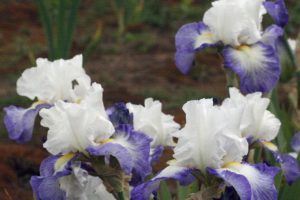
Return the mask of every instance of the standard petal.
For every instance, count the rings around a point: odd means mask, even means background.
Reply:
[[[36,60],[37,66],[27,69],[23,72],[21,77],[17,80],[17,93],[22,96],[25,96],[33,100],[35,97],[39,100],[44,101],[49,103],[53,103],[60,100],[72,101],[72,97],[74,93],[73,88],[73,82],[82,78],[88,81],[89,79],[82,66],[82,55],[76,55],[72,59],[66,60],[61,59],[51,62],[46,59],[39,58]]]
[[[293,137],[291,141],[291,145],[295,152],[299,153],[300,151],[300,132],[299,132],[297,133],[293,136]]]
[[[113,123],[114,127],[118,127],[120,125],[124,124],[128,124],[133,125],[133,114],[129,112],[129,111],[126,106],[126,104],[122,103],[116,103],[115,105],[111,107],[106,110],[108,116],[111,122]]]
[[[5,107],[4,110],[5,114],[4,119],[4,123],[9,135],[9,138],[16,141],[21,143],[26,142],[28,142],[32,137],[32,135],[35,119],[37,115],[42,108],[48,108],[51,106],[47,104],[39,104],[37,106],[25,109],[25,108],[18,107],[14,106]]]
[[[95,108],[83,105],[89,102],[93,101],[82,101],[83,104],[68,103],[62,101],[58,101],[51,109],[43,110],[39,113],[42,118],[41,123],[42,126],[49,128],[47,140],[43,145],[51,154],[55,155],[60,153],[79,152],[77,151],[83,152],[87,147],[92,145],[99,141],[107,140],[114,132],[114,128],[111,122],[107,118],[105,110],[103,116],[100,107],[99,111]]]
[[[277,0],[275,1],[267,1],[263,3],[269,15],[272,17],[276,24],[282,27],[286,26],[289,20],[288,12],[286,7],[285,4],[284,0]]]
[[[242,92],[250,93],[259,91],[263,92],[267,92],[274,88],[280,76],[280,64],[279,59],[277,54],[272,46],[268,45],[259,42],[251,46],[242,46],[236,49],[234,48],[228,47],[223,50],[224,59],[224,63],[225,67],[229,68],[235,72],[240,78],[240,82]]]
[[[277,199],[277,193],[276,188],[274,184],[274,177],[279,171],[279,169],[275,167],[270,167],[265,164],[250,165],[245,163],[245,164],[234,163],[227,166],[229,168],[213,169],[208,169],[208,172],[221,178],[226,182],[234,187],[237,192],[242,200],[272,200]]]
[[[148,200],[150,196],[152,193],[157,191],[159,187],[161,181],[167,180],[170,179],[175,179],[179,181],[181,185],[187,185],[191,183],[196,179],[191,175],[192,169],[186,168],[184,167],[174,166],[170,165],[172,166],[169,166],[163,170],[156,176],[150,180],[134,188],[131,193],[131,199],[138,200]]]

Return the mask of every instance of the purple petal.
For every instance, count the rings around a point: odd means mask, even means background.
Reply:
[[[87,150],[89,154],[96,156],[106,156],[104,157],[114,156],[118,161],[121,167],[126,174],[130,174],[132,170],[133,166],[133,162],[132,157],[131,157],[129,152],[126,148],[119,144],[112,143],[108,143],[98,147],[88,147]]]
[[[297,133],[293,136],[293,137],[291,141],[291,145],[295,152],[299,153],[300,151],[300,132],[299,132]]]
[[[202,42],[197,45],[196,41],[199,36],[200,38],[202,34],[210,34],[210,32],[209,27],[202,22],[193,22],[195,23],[191,23],[183,25],[177,32],[175,36],[175,42],[177,51],[182,51],[193,52],[197,49],[205,48],[212,44],[213,43],[208,40],[206,40]]]
[[[243,46],[238,49],[227,47],[223,50],[224,60],[224,65],[234,71],[240,78],[240,86],[242,91],[246,93],[251,93],[259,91],[262,92],[267,92],[274,88],[280,76],[280,63],[278,55],[272,46],[268,45],[259,42],[251,46]]]
[[[270,200],[277,199],[277,193],[276,188],[274,184],[274,176],[278,173],[279,169],[275,167],[270,167],[265,164],[250,165],[248,164],[236,164],[234,167],[218,169],[208,169],[208,172],[213,175],[215,175],[221,178],[228,183],[233,186],[239,195],[242,200]]]
[[[152,164],[157,161],[159,160],[162,155],[164,148],[164,146],[163,145],[159,145],[155,147],[155,148],[151,154],[150,159],[150,163],[152,163]]]
[[[289,20],[288,12],[286,7],[285,4],[284,0],[276,0],[275,2],[271,1],[267,1],[263,3],[269,15],[272,17],[276,24],[282,27],[286,26]]]
[[[91,155],[113,156],[119,161],[120,165],[126,174],[129,174],[133,172],[133,176],[138,176],[132,179],[136,180],[144,179],[143,178],[151,173],[151,168],[149,160],[150,147],[151,139],[145,135],[141,133],[137,132],[133,130],[132,126],[128,125],[120,125],[116,130],[116,132],[113,136],[112,141],[98,147],[89,147],[87,150]]]
[[[270,45],[275,49],[277,48],[277,44],[279,39],[283,34],[284,32],[282,28],[276,25],[271,25],[264,31],[261,42],[263,42],[265,44]]]
[[[19,107],[13,106],[5,107],[4,109],[5,115],[4,119],[4,123],[9,135],[9,138],[16,141],[20,143],[28,142],[32,137],[32,135],[34,124],[35,119],[37,115],[42,108],[48,108],[51,106],[47,104],[41,104],[39,105],[38,105],[34,108],[29,108],[27,109]]]
[[[107,109],[106,111],[108,115],[111,122],[113,123],[114,127],[118,127],[120,125],[124,124],[128,124],[133,125],[133,114],[129,112],[129,111],[124,103],[116,103],[115,105]]]
[[[32,176],[30,182],[31,185],[34,193],[36,197],[36,199],[41,200],[48,200],[52,199],[57,200],[65,199],[65,192],[60,189],[60,186],[58,180],[61,177],[66,176],[71,174],[71,171],[70,166],[73,160],[76,156],[66,158],[66,156],[62,156],[56,155],[58,156],[50,156],[44,160],[42,162],[40,168],[40,176]],[[64,164],[62,169],[59,170],[61,171],[55,171],[55,165],[60,159],[64,159],[67,163]],[[67,159],[70,158],[72,159]]]
[[[191,53],[182,51],[177,51],[175,55],[175,60],[177,68],[184,74],[187,74],[190,70],[192,66],[194,61],[195,53]]]
[[[206,25],[202,22],[196,23],[195,21],[194,23],[190,23],[182,26],[178,31],[175,36],[176,52],[175,56],[176,64],[177,68],[183,73],[185,74],[189,72],[191,67],[193,63],[194,57],[195,52],[207,47],[214,46],[214,42],[212,40],[210,31],[207,25]]]
[[[284,175],[289,185],[290,185],[294,182],[299,179],[300,175],[300,168],[298,162],[295,158],[288,154],[273,153],[277,162],[279,162]]]
[[[33,176],[30,181],[33,191],[37,200],[62,200],[66,199],[66,195],[65,192],[60,189],[59,183],[57,177],[51,176],[53,177],[41,177]]]
[[[187,185],[191,183],[196,179],[191,175],[192,169],[183,167],[175,166],[169,166],[163,170],[156,176],[150,180],[134,188],[131,193],[131,199],[138,200],[148,200],[151,194],[157,191],[159,187],[161,181],[163,181],[169,179],[175,179],[179,181],[181,185]]]

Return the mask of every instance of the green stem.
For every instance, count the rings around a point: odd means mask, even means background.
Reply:
[[[118,199],[119,200],[125,200],[123,192],[119,192],[117,193]]]
[[[227,83],[226,84],[228,90],[230,87],[237,87],[238,85],[237,79],[235,74],[232,70],[225,68],[226,75],[226,79]]]
[[[80,0],[73,0],[71,4],[70,14],[69,14],[67,23],[66,28],[65,35],[65,39],[63,51],[63,57],[68,57],[69,55],[74,33],[75,27],[77,21],[77,17],[80,3]]]
[[[58,58],[62,58],[64,53],[63,52],[63,46],[65,39],[65,9],[66,11],[65,4],[65,0],[59,0],[58,12],[57,23],[57,43],[56,47],[57,47],[56,53],[57,53],[56,57]]]
[[[37,3],[38,10],[43,26],[45,30],[46,35],[49,48],[48,52],[49,56],[50,61],[51,60],[55,59],[55,46],[53,34],[52,25],[48,10],[44,0],[36,0],[36,5]]]

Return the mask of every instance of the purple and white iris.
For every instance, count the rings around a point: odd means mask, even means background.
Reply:
[[[85,168],[80,162],[73,160],[77,157],[73,154],[67,154],[63,156],[51,156],[47,158],[41,163],[40,170],[40,176],[35,176],[31,177],[30,183],[33,189],[35,199],[40,200],[52,200],[75,199],[81,200],[94,199],[101,199],[114,200],[115,198],[112,194],[107,191],[102,181],[99,177],[91,176]]]
[[[191,183],[197,177],[193,177],[194,172],[200,171],[208,179],[212,179],[212,177],[218,177],[224,180],[227,185],[234,187],[239,196],[242,200],[269,199],[277,199],[277,192],[274,183],[274,177],[280,170],[276,167],[272,167],[265,164],[260,164],[252,165],[244,162],[243,159],[248,153],[248,143],[247,138],[243,136],[240,128],[244,110],[243,106],[234,106],[220,105],[222,106],[213,105],[213,99],[204,99],[197,101],[189,101],[182,107],[186,115],[186,126],[175,134],[179,140],[174,149],[174,160],[170,161],[170,165],[149,181],[134,188],[131,195],[138,200],[144,200],[148,199],[150,195],[158,189],[160,181],[172,178],[177,180],[184,185]]]
[[[71,102],[76,102],[80,100],[84,94],[83,89],[90,84],[90,79],[82,67],[82,55],[78,55],[69,60],[64,60],[62,59],[51,62],[46,59],[39,58],[36,60],[37,66],[25,70],[17,82],[17,92],[20,96],[24,96],[35,101],[30,108],[24,108],[13,106],[4,107],[5,117],[4,123],[10,138],[20,143],[29,141],[31,138],[35,119],[41,109],[50,107],[59,100]],[[75,81],[78,85],[74,85]]]
[[[267,92],[274,88],[280,76],[280,67],[279,56],[275,46],[276,41],[283,33],[282,27],[287,24],[288,16],[283,0],[277,0],[276,2],[260,0],[217,0],[212,3],[212,7],[204,13],[203,21],[186,24],[179,29],[175,37],[176,43],[176,53],[175,57],[177,66],[180,71],[184,73],[188,73],[192,66],[196,52],[208,47],[221,47],[224,60],[224,66],[235,72],[240,78],[240,85],[243,92],[251,93],[256,91]],[[263,16],[267,12],[272,16],[277,25],[272,25],[263,32],[261,26]]]

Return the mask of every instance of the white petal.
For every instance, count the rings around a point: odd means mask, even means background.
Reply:
[[[51,62],[46,59],[37,58],[37,66],[25,70],[22,75],[17,82],[17,91],[19,95],[25,96],[33,100],[35,97],[39,100],[44,101],[48,103],[53,103],[58,100],[63,100],[72,101],[73,87],[72,82],[83,78],[87,80],[88,78],[82,66],[82,55],[78,55],[73,58],[69,60],[62,60],[62,59]]]
[[[114,128],[111,122],[109,121],[104,109],[102,98],[102,87],[98,84],[93,84],[85,98],[78,104],[59,101],[51,108],[47,110],[45,109],[40,112],[42,118],[41,123],[42,126],[49,128],[47,140],[44,144],[44,146],[49,152],[53,154],[73,152],[79,151],[83,152],[88,146],[92,145],[97,141],[103,141],[108,139],[114,132]]]
[[[262,97],[262,93],[258,92],[250,94],[244,96],[240,93],[238,89],[234,88],[230,88],[230,97],[223,101],[223,105],[227,106],[231,105],[232,106],[243,106],[243,113],[240,128],[242,132],[243,137],[251,138],[255,140],[259,139],[263,140],[270,141],[276,137],[279,131],[280,125],[280,121],[272,113],[267,110],[270,100]]]
[[[234,121],[241,118],[241,113],[239,109],[236,109],[236,113],[229,110],[233,115],[229,115],[225,110],[217,106],[213,106],[213,102],[212,99],[203,99],[199,101],[189,101],[182,107],[186,114],[186,124],[184,128],[177,133],[178,142],[174,150],[174,154],[173,156],[181,166],[196,168],[200,169],[204,174],[207,167],[216,168],[221,167],[225,161],[232,160],[239,162],[241,161],[243,156],[247,154],[248,150],[248,144],[245,138],[240,138],[240,133],[239,124]]]
[[[72,169],[73,167],[73,172],[70,176],[65,176],[59,179],[61,189],[66,192],[66,195],[67,199],[89,200],[96,200],[100,199],[111,200],[115,200],[115,199],[112,194],[107,191],[101,179],[97,177],[91,176],[88,173],[88,172],[82,169],[78,166],[73,164]]]
[[[217,38],[216,40],[222,41],[226,45],[238,46],[243,43],[248,44],[252,44],[256,42],[261,39],[260,29],[260,25],[262,18],[262,16],[265,12],[262,5],[262,0],[255,0],[251,1],[241,0],[219,0],[212,3],[213,7],[206,11],[203,18],[203,22],[210,28],[213,34]]]
[[[142,132],[149,136],[149,137],[153,139],[151,145],[153,149],[158,145],[170,146],[174,145],[174,143],[171,134],[178,130],[180,126],[173,120],[173,116],[164,114],[162,111],[162,105],[160,101],[155,101],[151,98],[147,98],[149,99],[145,99],[145,106],[128,103],[126,105],[130,112],[133,113],[134,129]]]

